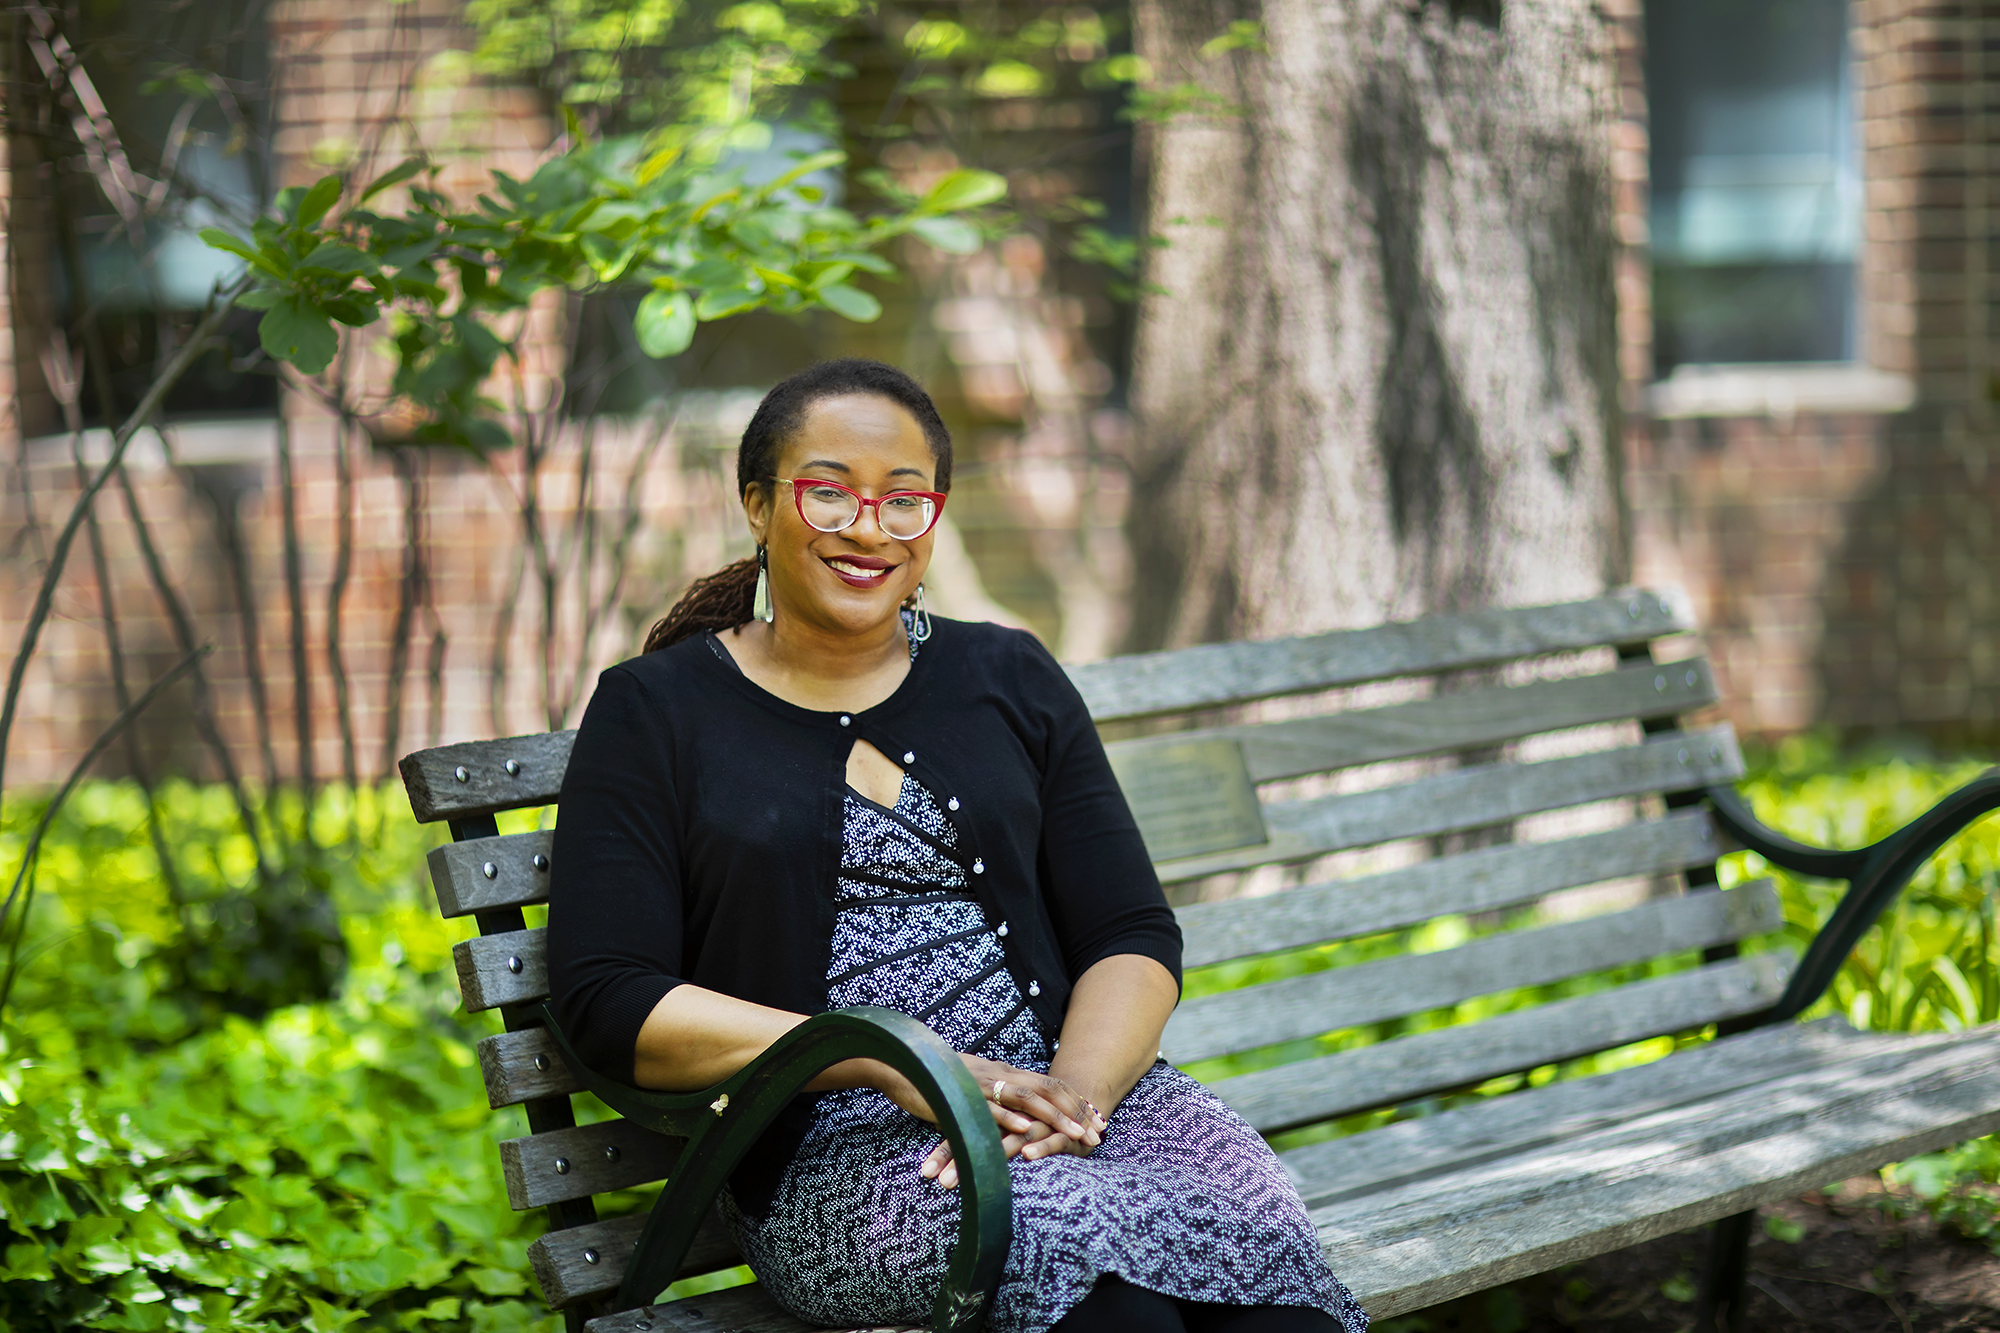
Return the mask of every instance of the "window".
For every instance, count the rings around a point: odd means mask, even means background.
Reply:
[[[1647,79],[1651,126],[1651,229],[1656,367],[1661,377],[1682,365],[1851,361],[1856,351],[1856,262],[1861,216],[1856,125],[1848,45],[1846,0],[1655,0],[1646,9]]]

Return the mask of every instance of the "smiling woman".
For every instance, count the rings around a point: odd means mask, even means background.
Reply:
[[[1178,991],[1181,937],[1082,700],[1045,648],[1023,632],[930,618],[921,588],[950,481],[952,443],[927,394],[903,373],[869,361],[835,361],[802,372],[767,394],[742,438],[737,479],[758,555],[698,582],[651,633],[643,656],[604,672],[574,744],[555,838],[548,938],[552,999],[575,1048],[607,1074],[655,1089],[697,1090],[734,1074],[810,1014],[862,1003],[893,1008],[929,1024],[981,1082],[1011,1166],[1014,1241],[987,1323],[1000,1333],[1122,1329],[1361,1333],[1367,1318],[1328,1269],[1296,1189],[1254,1129],[1156,1054]],[[921,1094],[887,1065],[861,1059],[829,1068],[729,1181],[721,1211],[766,1289],[803,1320],[845,1326],[921,1322],[937,1296],[958,1224],[957,1169]]]

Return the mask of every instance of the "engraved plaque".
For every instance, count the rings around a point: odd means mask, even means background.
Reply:
[[[1240,742],[1222,737],[1181,743],[1151,741],[1109,748],[1108,756],[1154,862],[1161,862],[1264,843],[1268,837]]]

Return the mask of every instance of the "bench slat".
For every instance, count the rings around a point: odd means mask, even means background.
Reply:
[[[461,941],[453,945],[453,957],[463,1001],[468,1012],[479,1012],[504,1005],[528,1003],[547,998],[546,927],[536,927],[527,930],[497,933]]]
[[[553,831],[538,830],[516,834],[467,840],[440,845],[428,854],[428,863],[441,914],[448,919],[493,909],[522,906],[547,901]]]
[[[1393,957],[1247,987],[1186,1002],[1175,1011],[1162,1043],[1170,1061],[1181,1064],[1441,1008],[1500,991],[1547,983],[1678,952],[1729,943],[1777,929],[1783,924],[1779,901],[1768,880],[1722,892],[1704,892],[1646,902],[1627,910],[1587,919],[1487,936],[1448,949]]]
[[[754,1283],[639,1310],[599,1317],[586,1324],[586,1333],[925,1333],[920,1327],[900,1325],[869,1329],[827,1330],[798,1320],[782,1310],[760,1284]]]
[[[498,1109],[541,1097],[572,1094],[583,1087],[570,1071],[550,1033],[538,1026],[497,1034],[481,1039],[475,1046],[491,1107]]]
[[[1902,1038],[1901,1048],[1776,1079],[1434,1180],[1315,1211],[1330,1262],[1379,1319],[1688,1228],[2000,1128],[2000,1033],[1989,1027],[1951,1036]]]
[[[1607,799],[1692,789],[1737,780],[1745,770],[1732,731],[1727,725],[1696,732],[1663,734],[1638,745],[1531,763],[1502,763],[1459,769],[1372,791],[1266,804],[1263,812],[1271,837],[1267,844],[1158,864],[1161,879],[1170,883],[1410,838],[1434,836],[1504,823],[1524,816]]]
[[[1503,743],[1533,734],[1614,721],[1674,716],[1712,703],[1718,698],[1707,662],[1690,660],[1666,665],[1645,664],[1595,675],[1449,694],[1402,704],[1258,724],[1205,729],[1112,743],[1107,750],[1139,756],[1166,746],[1219,737],[1240,740],[1254,782],[1281,780],[1345,767]]]
[[[401,759],[399,766],[418,823],[467,818],[556,802],[576,735],[574,729],[458,744],[415,752]]]
[[[1098,722],[1213,707],[1300,692],[1356,685],[1392,677],[1474,668],[1542,654],[1643,641],[1691,630],[1694,624],[1679,600],[1648,591],[1623,593],[1582,602],[1533,608],[1481,611],[1301,638],[1219,644],[1124,657],[1069,669],[1072,678]]]
[[[1746,1087],[1900,1045],[1900,1037],[1858,1033],[1837,1016],[1805,1024],[1782,1024],[1724,1038],[1637,1066],[1553,1083],[1348,1136],[1291,1149],[1280,1156],[1309,1206],[1317,1208],[1444,1176],[1511,1155],[1565,1143],[1592,1132]]]
[[[1269,1133],[1458,1087],[1768,1008],[1780,995],[1791,961],[1785,954],[1759,954],[1489,1018],[1477,1023],[1430,1031],[1215,1082],[1211,1088],[1260,1131]]]
[[[614,1290],[622,1281],[632,1253],[649,1215],[643,1212],[545,1234],[527,1248],[532,1270],[546,1300],[552,1307],[561,1308],[581,1298]],[[702,1223],[677,1275],[683,1278],[743,1264],[742,1254],[712,1208]]]
[[[1192,968],[1250,956],[1409,927],[1443,915],[1485,911],[1518,905],[1555,892],[1626,877],[1667,874],[1712,862],[1729,847],[1706,812],[1691,811],[1552,842],[1493,846],[1368,876],[1302,886],[1255,898],[1189,905],[1176,910],[1184,936],[1184,966]]]
[[[588,1125],[555,1130],[504,1141],[499,1145],[509,1199],[513,1209],[524,1210],[657,1181],[667,1176],[685,1141],[653,1133],[625,1119],[613,1119]]]

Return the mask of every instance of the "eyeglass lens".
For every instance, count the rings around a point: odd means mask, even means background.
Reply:
[[[808,524],[823,532],[837,532],[845,529],[857,520],[860,507],[859,499],[849,492],[833,487],[807,487],[801,497],[801,509]],[[900,539],[912,539],[921,535],[930,527],[935,506],[930,499],[912,495],[892,495],[883,498],[876,506],[879,524],[887,535]]]

